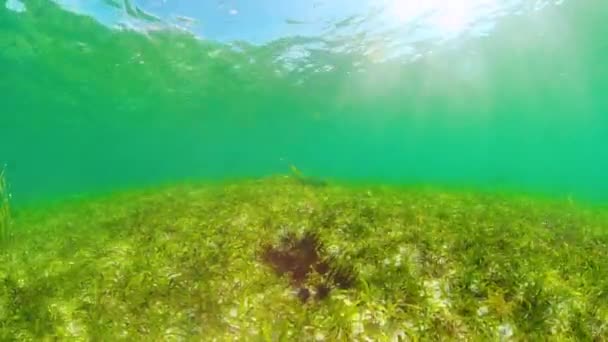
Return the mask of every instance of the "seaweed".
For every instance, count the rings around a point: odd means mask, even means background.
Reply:
[[[0,340],[206,340],[209,335],[221,340],[325,339],[330,340],[494,340],[507,339],[604,340],[608,333],[607,268],[602,266],[608,258],[605,209],[499,195],[383,188],[353,188],[332,184],[323,189],[302,186],[288,177],[280,177],[226,184],[179,185],[143,191],[135,191],[33,209],[25,208],[11,218],[12,243],[4,245],[0,257]],[[551,229],[541,223],[551,217]]]
[[[9,194],[8,185],[6,179],[6,171],[4,167],[0,169],[0,243],[4,242],[10,238],[11,214],[9,199]]]

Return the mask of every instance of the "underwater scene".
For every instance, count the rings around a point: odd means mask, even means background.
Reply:
[[[0,341],[608,341],[608,1],[585,0],[0,0]]]

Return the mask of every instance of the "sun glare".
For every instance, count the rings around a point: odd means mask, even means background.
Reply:
[[[465,31],[478,20],[485,10],[495,8],[498,6],[495,0],[394,0],[389,10],[389,14],[398,21],[405,24],[414,23],[418,23],[437,31],[438,34],[444,37],[458,36]]]

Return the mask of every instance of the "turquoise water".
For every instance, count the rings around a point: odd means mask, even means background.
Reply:
[[[608,2],[587,0],[255,0],[0,0],[0,341],[175,340],[381,340],[602,340],[608,333],[608,255],[606,230],[608,195]],[[209,184],[270,176],[262,181]]]
[[[5,164],[14,203],[20,203],[195,179],[248,178],[288,172],[292,163],[306,174],[341,181],[360,181],[508,189],[602,202],[608,201],[608,64],[604,61],[608,51],[608,4],[598,1],[533,2],[515,1],[501,10],[480,11],[475,19],[437,2],[435,13],[451,13],[459,19],[411,20],[406,7],[385,1],[374,10],[356,2],[315,16],[315,5],[303,1],[281,6],[271,1],[262,2],[263,10],[241,2],[227,2],[230,21],[213,12],[197,28],[175,27],[179,14],[195,17],[202,8],[189,9],[183,1],[124,3],[113,1],[80,3],[68,0],[60,5],[47,1],[0,1],[0,163]],[[303,18],[286,17],[291,5]],[[119,18],[130,25],[114,26]],[[322,30],[306,23],[322,23]]]

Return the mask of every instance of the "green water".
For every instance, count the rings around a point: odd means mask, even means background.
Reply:
[[[308,60],[294,62],[301,70],[288,68],[276,58],[291,48],[324,41],[341,42],[323,37],[288,37],[263,44],[214,42],[175,31],[156,31],[145,34],[106,27],[90,17],[76,15],[46,1],[25,1],[27,11],[17,12],[0,5],[0,162],[7,165],[8,180],[15,203],[194,179],[248,178],[287,172],[291,163],[307,174],[339,181],[364,181],[507,189],[603,202],[608,199],[608,64],[604,61],[608,51],[608,6],[600,1],[568,1],[559,6],[502,17],[491,35],[419,44],[421,56],[415,60],[398,58],[377,62],[364,53],[370,42],[341,41],[357,48],[343,51],[310,47]]]
[[[608,269],[602,266],[608,257],[608,212],[602,205],[608,203],[608,5],[605,1],[477,0],[423,1],[373,0],[381,7],[352,16],[351,12],[369,1],[278,1],[217,1],[227,19],[206,17],[201,34],[168,25],[161,8],[189,4],[204,14],[207,2],[173,0],[57,0],[0,0],[0,341],[303,340],[312,341],[482,340],[604,341],[608,333]],[[327,28],[320,33],[308,26],[310,12],[320,6],[340,7],[319,21]],[[412,10],[431,3],[439,15],[410,22]],[[109,19],[114,12],[133,26],[119,28]],[[303,16],[295,18],[284,15],[289,7]],[[490,16],[472,20],[473,12]],[[474,2],[487,10],[471,8]]]

